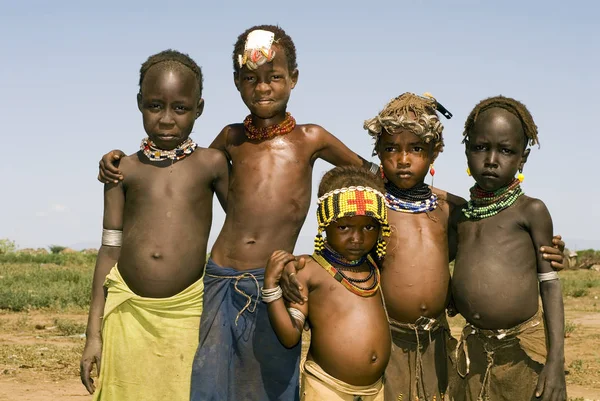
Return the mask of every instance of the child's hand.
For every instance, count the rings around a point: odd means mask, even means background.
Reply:
[[[559,271],[563,270],[565,268],[564,259],[564,254],[565,244],[560,235],[555,235],[553,238],[553,246],[543,246],[539,249],[541,253],[542,251],[544,260],[551,262],[551,265],[554,270]]]
[[[123,177],[121,173],[118,168],[119,162],[122,157],[127,155],[120,150],[114,150],[104,155],[99,163],[99,170],[98,180],[103,183],[118,183],[119,180],[123,180]]]
[[[540,375],[538,381],[535,394],[537,398],[541,398],[542,401],[566,401],[566,387],[564,369],[563,363],[551,362],[547,362]]]
[[[300,293],[303,288],[296,276],[298,271],[304,268],[306,261],[305,257],[299,257],[285,266],[284,271],[280,279],[280,285],[282,289],[284,298],[290,303],[303,304],[308,299]]]
[[[89,337],[86,343],[80,363],[80,375],[82,383],[90,394],[93,394],[95,390],[95,386],[91,374],[94,365],[95,363],[98,377],[100,373],[100,369],[102,348],[102,342],[101,338],[93,338]]]
[[[296,260],[295,256],[285,251],[281,250],[277,250],[270,257],[265,270],[265,288],[273,288],[279,285],[280,281],[285,265],[291,262]]]

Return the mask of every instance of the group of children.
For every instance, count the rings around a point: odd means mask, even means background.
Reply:
[[[226,126],[207,150],[200,148],[188,137],[203,108],[201,70],[189,56],[170,49],[150,57],[141,67],[138,101],[146,133],[139,152],[129,156],[114,150],[102,158],[99,179],[105,183],[103,236],[95,271],[86,343],[81,363],[81,379],[95,400],[412,400],[565,400],[562,301],[557,273],[563,257],[552,245],[552,222],[543,202],[523,195],[519,180],[531,146],[537,143],[537,129],[527,109],[516,100],[499,96],[479,102],[467,120],[464,135],[469,170],[476,182],[469,202],[423,183],[444,145],[438,112],[451,116],[435,98],[406,93],[394,99],[363,126],[374,139],[380,166],[365,161],[319,125],[299,125],[285,108],[298,78],[295,47],[290,37],[278,26],[254,26],[239,36],[233,51],[234,83],[250,112],[243,123]],[[292,252],[310,204],[312,167],[318,157],[337,166],[323,177],[318,192],[318,231],[313,255],[294,256]],[[227,215],[223,226],[206,262],[207,241],[212,219],[212,196],[216,193]],[[445,310],[461,313],[468,322],[458,343],[450,336]],[[300,344],[304,328],[310,328],[311,338],[307,358],[300,361]],[[90,376],[94,364],[99,371],[97,384]],[[452,281],[448,263],[456,258]]]

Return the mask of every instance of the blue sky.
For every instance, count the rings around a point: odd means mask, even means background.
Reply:
[[[556,2],[403,1],[350,3],[317,1],[287,2],[208,2],[106,1],[101,2],[25,1],[3,3],[0,13],[0,111],[4,149],[0,173],[3,185],[0,200],[0,238],[14,239],[19,247],[43,247],[52,244],[99,247],[102,212],[102,185],[96,181],[98,159],[108,150],[119,147],[129,154],[137,150],[144,133],[135,100],[140,64],[151,54],[171,47],[188,53],[203,67],[205,110],[191,137],[206,147],[225,124],[241,121],[248,113],[233,84],[231,54],[236,37],[249,26],[266,23],[281,25],[293,38],[298,50],[299,82],[291,97],[289,109],[300,123],[318,123],[330,131],[368,160],[373,144],[362,127],[363,121],[375,115],[387,101],[405,91],[430,92],[455,115],[451,121],[444,120],[446,148],[437,161],[435,185],[465,197],[473,182],[465,173],[466,161],[461,143],[463,122],[474,105],[485,97],[501,94],[519,99],[529,107],[540,130],[541,149],[534,148],[525,169],[524,191],[545,201],[553,217],[555,232],[562,234],[571,248],[600,248],[600,212],[595,203],[600,197],[596,170],[600,138],[597,120],[600,104],[600,29],[596,20],[600,6],[592,1]],[[316,226],[313,206],[300,237],[296,252],[310,252]],[[211,244],[223,223],[224,214],[216,203]],[[315,185],[330,165],[318,161],[314,173]]]

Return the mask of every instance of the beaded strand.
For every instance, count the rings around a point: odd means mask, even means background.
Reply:
[[[288,111],[285,118],[281,123],[272,125],[267,127],[257,128],[252,123],[252,115],[248,115],[243,122],[245,129],[246,136],[250,139],[255,140],[263,140],[290,133],[296,127],[296,121]]]
[[[386,193],[385,197],[389,208],[395,211],[407,213],[416,213],[429,212],[435,210],[438,205],[438,196],[432,192],[430,187],[426,184],[422,183],[410,189],[402,189],[388,181],[386,184]]]
[[[479,220],[496,215],[503,210],[513,205],[520,196],[524,194],[520,186],[520,181],[515,178],[508,186],[493,192],[489,192],[482,189],[477,184],[471,188],[471,198],[463,210],[463,214],[468,218],[474,220]]]
[[[141,141],[140,148],[144,155],[152,162],[158,162],[170,159],[171,160],[176,161],[180,160],[194,152],[198,145],[188,137],[185,141],[178,145],[175,149],[169,150],[158,149],[148,136]]]
[[[377,293],[380,287],[380,273],[375,263],[369,255],[368,260],[370,267],[370,276],[374,276],[373,284],[365,288],[364,288],[357,285],[352,281],[359,282],[357,279],[349,280],[348,277],[337,269],[320,254],[314,253],[312,256],[315,261],[320,265],[335,279],[339,282],[347,289],[353,293],[362,297],[370,297]]]

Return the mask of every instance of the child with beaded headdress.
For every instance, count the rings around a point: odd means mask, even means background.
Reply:
[[[384,401],[382,376],[390,355],[390,332],[380,290],[380,274],[375,260],[384,257],[389,230],[383,184],[380,179],[363,169],[355,167],[339,167],[327,172],[320,183],[317,214],[318,228],[313,255],[302,257],[308,259],[304,268],[297,275],[306,300],[303,304],[284,302],[279,282],[285,265],[296,260],[294,256],[284,251],[274,251],[267,265],[262,293],[263,302],[267,303],[272,326],[284,347],[294,347],[300,341],[305,324],[311,328],[311,342],[306,361],[301,364],[302,380],[301,401],[339,400]],[[321,235],[326,232],[326,239]]]
[[[378,168],[360,157],[322,127],[312,124],[298,124],[287,110],[287,103],[298,78],[295,46],[290,36],[280,27],[269,25],[251,27],[238,37],[233,52],[234,83],[250,113],[243,122],[226,126],[210,146],[225,152],[231,163],[231,176],[225,222],[212,250],[205,278],[206,300],[200,330],[200,345],[194,362],[191,394],[193,400],[234,400],[297,399],[298,395],[300,346],[287,350],[279,343],[269,323],[266,306],[259,302],[260,291],[264,278],[264,267],[271,254],[278,249],[292,252],[309,208],[311,193],[312,166],[318,158],[336,165],[351,165]],[[112,162],[123,153],[115,151],[104,156],[101,165],[100,180],[117,182],[122,176]]]
[[[452,284],[455,307],[467,320],[457,351],[457,371],[464,379],[464,389],[458,388],[453,393],[457,399],[476,400],[489,399],[532,400],[537,399],[557,401],[566,399],[564,367],[564,314],[561,290],[557,274],[535,249],[550,241],[552,234],[552,220],[546,207],[541,200],[526,196],[521,188],[522,172],[530,152],[529,145],[538,144],[538,131],[530,112],[522,103],[511,98],[497,96],[481,101],[471,112],[465,124],[464,138],[469,172],[476,181],[468,204],[453,211],[451,229],[457,230],[459,240]],[[543,308],[539,303],[540,294]]]
[[[171,49],[149,57],[141,66],[137,99],[147,137],[142,140],[140,151],[121,160],[120,168],[126,176],[123,182],[106,184],[104,191],[104,211],[102,243],[98,255],[93,281],[92,298],[80,371],[83,384],[96,400],[107,401],[135,400],[154,401],[188,401],[193,357],[198,344],[198,330],[203,304],[203,277],[207,243],[212,217],[213,192],[225,203],[228,185],[228,164],[225,155],[218,150],[199,148],[189,136],[196,121],[203,109],[201,68],[187,55]],[[100,372],[96,384],[90,377],[94,363]]]

